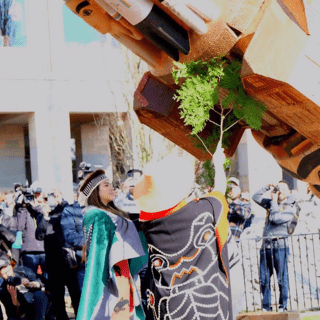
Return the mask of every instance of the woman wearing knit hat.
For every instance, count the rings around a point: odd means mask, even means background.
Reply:
[[[226,179],[223,167],[224,158],[223,149],[219,146],[214,156],[215,172],[215,187],[214,191],[198,199],[190,199],[189,195],[194,181],[194,167],[184,158],[168,158],[159,162],[149,163],[144,169],[144,176],[136,185],[134,193],[134,199],[141,211],[140,216],[141,227],[146,237],[149,246],[150,266],[153,279],[147,289],[147,319],[161,320],[165,319],[204,320],[208,319],[227,320],[233,320],[242,307],[243,287],[242,271],[238,249],[229,229],[227,220],[228,206],[224,195],[226,188]]]
[[[84,214],[83,225],[86,242],[86,270],[83,288],[77,319],[81,320],[104,319],[136,320],[145,318],[136,284],[139,272],[146,266],[148,260],[147,245],[142,233],[138,233],[132,221],[126,218],[124,213],[116,208],[113,203],[115,192],[109,179],[104,170],[98,169],[86,177],[80,188],[80,192],[86,203]]]

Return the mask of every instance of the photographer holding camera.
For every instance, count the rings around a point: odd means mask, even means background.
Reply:
[[[65,302],[64,297],[65,293],[66,277],[62,248],[65,244],[65,241],[61,225],[61,220],[62,212],[67,205],[68,207],[68,202],[63,199],[63,195],[58,190],[53,189],[43,192],[43,213],[38,216],[37,218],[36,239],[44,242],[45,255],[48,275],[48,282],[46,286],[51,295],[52,301],[52,307],[51,312],[60,320],[68,319],[67,313],[65,307]]]
[[[14,270],[15,261],[10,259],[7,257],[1,257],[0,262],[0,276],[2,279],[0,286],[0,300],[3,304],[5,308],[7,316],[9,320],[22,319],[44,320],[47,311],[48,303],[47,297],[41,289],[43,286],[42,282],[38,279],[34,278],[32,274],[27,272],[27,270],[22,266],[16,266]]]
[[[128,178],[124,182],[121,189],[122,189],[117,196],[114,201],[116,207],[122,210],[128,214],[130,220],[138,222],[139,217],[140,213],[140,209],[139,209],[134,201],[133,197],[133,193],[135,188],[136,183],[138,182],[141,177],[143,173],[140,169],[132,169],[128,171],[126,177]]]
[[[36,221],[38,216],[43,212],[41,206],[35,200],[34,191],[38,192],[42,190],[34,190],[27,186],[23,186],[20,184],[14,184],[15,196],[15,206],[14,210],[17,215],[18,223],[15,243],[13,243],[12,248],[17,249],[21,249],[21,259],[24,267],[31,271],[34,277],[36,277],[39,264],[45,278],[46,276],[46,270],[45,257],[44,242],[36,239],[35,234],[37,225]]]
[[[271,298],[270,279],[273,273],[273,269],[276,270],[279,288],[279,312],[287,310],[288,288],[289,284],[287,264],[289,253],[287,238],[289,234],[289,226],[298,209],[295,195],[291,193],[287,182],[282,180],[277,185],[271,184],[265,186],[255,193],[252,198],[256,203],[267,210],[267,214],[263,234],[263,239],[262,246],[260,250],[260,277],[261,289],[263,297],[262,301],[263,311],[272,311],[271,302]]]

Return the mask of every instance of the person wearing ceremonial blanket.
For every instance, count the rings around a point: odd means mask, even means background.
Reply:
[[[169,157],[158,162],[151,162],[144,169],[144,175],[135,187],[134,198],[141,211],[140,216],[141,227],[147,239],[149,248],[150,270],[152,277],[147,290],[147,319],[162,320],[190,320],[194,319],[201,320],[209,319],[228,320],[233,320],[242,308],[243,292],[243,282],[241,262],[238,248],[228,226],[227,216],[228,212],[228,205],[224,195],[226,188],[226,179],[223,167],[224,158],[223,150],[219,145],[213,157],[216,175],[214,191],[198,199],[192,199],[188,198],[194,182],[194,169],[191,163],[185,159],[176,157]]]
[[[113,203],[115,192],[110,181],[103,170],[99,169],[87,176],[80,188],[81,197],[85,202],[83,225],[86,244],[86,269],[84,283],[77,318],[79,320],[90,320],[95,319],[104,320],[136,320],[145,319],[137,286],[139,272],[146,267],[148,261],[147,244],[143,234],[138,232],[133,223],[125,217],[125,213],[117,209]]]

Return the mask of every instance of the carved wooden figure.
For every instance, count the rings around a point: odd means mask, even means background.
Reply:
[[[138,6],[148,1],[153,3],[162,12],[168,15],[187,32],[190,49],[188,53],[179,51],[177,60],[182,63],[194,60],[208,60],[219,55],[224,55],[231,59],[235,58],[243,60],[241,75],[243,84],[247,94],[265,103],[268,108],[262,119],[263,126],[259,132],[253,132],[254,137],[262,147],[272,154],[281,167],[293,176],[309,183],[314,193],[320,197],[320,139],[320,0],[134,0]],[[202,160],[209,156],[196,150],[190,140],[190,130],[184,126],[179,116],[178,105],[171,99],[177,89],[172,77],[173,59],[155,44],[140,33],[127,21],[118,17],[115,13],[108,13],[104,4],[111,0],[66,0],[67,6],[92,26],[102,33],[109,33],[148,63],[150,72],[144,75],[134,96],[134,107],[141,122],[151,127]],[[228,155],[232,155],[236,148],[246,125],[242,123],[233,129],[232,145],[228,150]],[[210,126],[206,126],[203,134],[210,133]]]

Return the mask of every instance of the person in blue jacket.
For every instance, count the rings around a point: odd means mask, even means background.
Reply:
[[[72,248],[76,252],[77,262],[78,262],[76,267],[68,270],[68,274],[73,284],[73,286],[77,286],[79,288],[79,292],[81,292],[83,284],[85,272],[85,265],[82,258],[82,249],[84,244],[83,225],[83,217],[82,210],[84,207],[79,204],[78,199],[78,191],[74,190],[74,203],[66,206],[63,210],[61,214],[61,226],[65,241],[65,248]],[[80,296],[76,299],[80,300]]]

